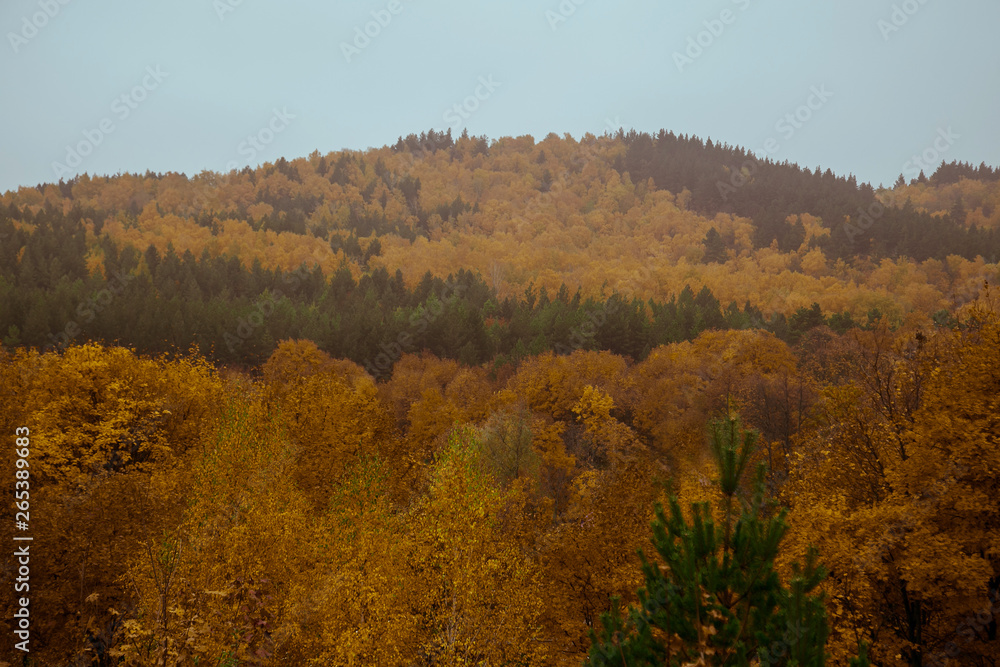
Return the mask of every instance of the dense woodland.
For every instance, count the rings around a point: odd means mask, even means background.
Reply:
[[[755,159],[744,150],[673,133],[489,139],[430,131],[382,148],[312,156],[225,173],[88,176],[3,194],[0,206],[0,433],[30,430],[32,665],[823,665],[1000,665],[1000,303],[995,292],[1000,246],[1000,171],[956,162],[882,190],[831,173]],[[14,600],[3,597],[5,634],[12,637]],[[2,586],[13,589],[14,559],[7,555]],[[16,509],[3,508],[8,544]],[[2,475],[15,479],[14,456],[6,456]]]
[[[858,324],[848,312],[825,315],[817,305],[800,308],[788,318],[781,312],[766,316],[752,303],[721,305],[706,286],[696,294],[687,284],[667,301],[642,300],[618,293],[584,299],[578,287],[572,295],[564,283],[554,294],[530,284],[523,293],[499,298],[480,276],[462,269],[444,279],[426,273],[418,284],[408,288],[400,269],[392,277],[384,267],[373,268],[356,280],[346,264],[328,278],[317,265],[292,271],[243,266],[237,257],[178,255],[170,244],[162,257],[153,245],[140,255],[132,246],[120,251],[107,236],[102,238],[100,275],[88,274],[84,224],[60,217],[50,221],[43,212],[34,218],[32,235],[12,230],[9,237],[25,241],[19,271],[13,254],[1,298],[6,344],[58,349],[84,337],[156,353],[198,345],[217,361],[261,365],[280,339],[309,338],[332,355],[371,365],[384,348],[396,348],[392,361],[403,351],[428,351],[475,365],[492,362],[497,366],[548,350],[605,349],[638,360],[658,345],[692,339],[705,329],[766,328],[790,343],[814,326],[828,324],[840,332]],[[875,308],[860,321],[869,327],[882,316]],[[33,267],[49,265],[44,273]]]

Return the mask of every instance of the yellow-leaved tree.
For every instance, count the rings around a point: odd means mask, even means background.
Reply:
[[[13,425],[25,427],[30,435],[29,486],[32,584],[30,596],[33,616],[39,620],[32,628],[34,655],[44,661],[63,661],[67,655],[92,654],[113,644],[123,618],[129,614],[134,600],[118,583],[128,560],[147,538],[178,522],[186,501],[181,488],[189,455],[202,430],[215,420],[222,384],[205,360],[194,353],[171,360],[143,358],[124,348],[90,344],[70,347],[61,353],[20,352],[7,361],[5,391],[11,393]],[[13,466],[13,457],[3,457],[4,467]]]
[[[529,521],[524,512],[524,494],[518,482],[503,491],[488,472],[481,445],[470,428],[456,428],[433,468],[427,493],[406,510],[395,510],[387,503],[384,464],[367,458],[352,470],[335,494],[319,540],[323,555],[295,591],[291,618],[309,664],[328,665],[497,664],[546,665],[539,618],[543,608],[537,569],[529,555]]]
[[[877,331],[855,335],[853,350],[854,367],[843,384],[825,388],[811,422],[799,442],[793,474],[784,494],[791,505],[789,542],[799,545],[787,555],[796,558],[810,542],[817,544],[830,570],[828,608],[831,620],[830,654],[835,661],[845,659],[860,639],[870,642],[872,662],[889,665],[942,664],[946,658],[961,658],[963,664],[988,664],[1000,655],[995,628],[1000,615],[1000,511],[997,507],[1000,374],[1000,316],[988,292],[967,310],[956,329]]]
[[[108,654],[128,665],[274,664],[295,636],[286,627],[289,588],[311,553],[313,530],[308,503],[292,480],[293,452],[280,424],[253,395],[236,396],[227,405],[216,428],[201,441],[187,490],[187,508],[180,523],[144,540],[128,559],[128,570],[121,581],[138,599],[139,613],[124,622],[124,640]]]
[[[360,457],[380,454],[388,456],[395,454],[396,441],[392,436],[391,418],[379,395],[372,378],[350,362],[332,360],[309,341],[283,342],[265,365],[266,393],[268,404],[279,411],[288,429],[288,436],[295,449],[294,479],[315,509],[325,510],[335,484]]]

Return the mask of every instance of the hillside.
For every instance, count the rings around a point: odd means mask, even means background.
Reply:
[[[430,132],[378,149],[311,156],[225,174],[155,174],[88,177],[7,192],[0,200],[0,330],[6,343],[56,347],[83,338],[126,343],[153,353],[196,343],[220,360],[261,363],[282,337],[311,337],[332,354],[364,362],[378,355],[378,342],[395,340],[433,292],[464,312],[460,326],[443,321],[442,329],[462,331],[459,351],[426,341],[428,349],[476,364],[568,343],[569,333],[611,297],[629,303],[634,340],[615,345],[599,337],[583,346],[640,357],[661,343],[689,339],[706,326],[763,327],[794,341],[796,326],[823,321],[839,330],[884,318],[897,324],[910,313],[941,316],[974,298],[985,280],[995,278],[1000,240],[1000,184],[992,168],[944,163],[935,174],[879,193],[851,178],[748,157],[747,151],[669,133],[604,136],[488,139]],[[558,326],[540,312],[552,299],[571,311]],[[699,325],[664,316],[670,304],[690,310]],[[451,275],[466,288],[449,289]]]
[[[431,132],[376,149],[312,156],[229,173],[92,176],[5,193],[0,201],[0,427],[18,447],[0,465],[23,495],[0,512],[9,532],[30,530],[31,657],[43,665],[595,665],[624,656],[622,629],[637,630],[641,585],[670,571],[697,596],[653,598],[682,612],[660,615],[656,641],[690,656],[732,653],[718,664],[748,664],[748,656],[809,655],[800,665],[847,664],[864,649],[873,664],[913,667],[957,655],[968,665],[995,664],[1000,571],[996,548],[1000,334],[996,256],[1000,234],[1000,184],[994,169],[953,163],[882,192],[831,173],[750,159],[743,150],[670,134],[488,139]],[[735,506],[769,531],[760,552],[729,526]],[[5,632],[16,634],[28,602],[3,602]],[[715,520],[714,547],[684,521]],[[617,601],[633,609],[621,628],[607,617]],[[678,503],[666,533],[655,506]],[[694,564],[675,557],[680,543],[701,551]]]

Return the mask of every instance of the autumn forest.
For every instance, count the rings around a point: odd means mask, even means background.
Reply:
[[[1000,663],[1000,334],[1000,169],[954,161],[878,190],[849,176],[756,157],[742,148],[668,131],[488,138],[431,130],[380,148],[312,155],[225,172],[86,175],[0,194],[0,434],[29,454],[0,457],[5,476],[29,509],[31,651],[1,654],[0,665],[323,665],[840,665],[997,667]],[[8,548],[3,575],[4,652],[18,629],[18,557]],[[19,533],[14,501],[2,505],[7,545]]]

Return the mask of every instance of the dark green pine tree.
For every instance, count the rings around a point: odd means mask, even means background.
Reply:
[[[800,307],[789,319],[789,337],[791,342],[796,343],[800,340],[805,333],[818,326],[824,325],[826,321],[819,304],[814,302],[810,308]]]
[[[709,229],[703,242],[705,246],[705,253],[703,259],[703,263],[725,263],[726,259],[726,248],[724,240],[715,227]]]
[[[790,587],[780,582],[774,563],[787,528],[784,511],[768,514],[764,497],[763,466],[759,469],[751,498],[745,499],[737,495],[758,436],[756,432],[743,430],[737,417],[729,417],[710,423],[711,448],[719,471],[718,485],[722,493],[722,526],[716,526],[708,503],[692,504],[692,523],[686,522],[676,496],[670,499],[669,517],[658,503],[652,541],[663,563],[648,561],[640,551],[646,584],[638,593],[641,602],[624,617],[615,598],[610,613],[603,614],[604,629],[599,638],[592,632],[592,645],[587,666],[699,665],[767,665],[824,666],[828,630],[822,596],[817,590],[826,573],[813,549],[808,552],[805,566],[794,565]],[[867,665],[863,656],[855,665]]]
[[[967,214],[961,196],[959,196],[950,211],[950,218],[955,225],[964,225]]]

